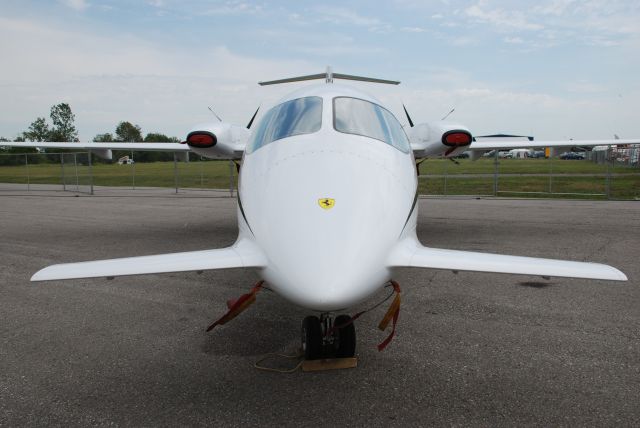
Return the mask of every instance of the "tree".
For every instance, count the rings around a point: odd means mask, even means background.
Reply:
[[[37,153],[37,150],[35,148],[25,147],[3,147],[1,142],[9,142],[10,140],[0,136],[0,154],[3,154],[4,156],[0,156],[0,165],[4,166],[7,165],[24,165],[25,161],[24,154],[27,153]],[[29,157],[29,163],[39,163],[39,157]],[[18,137],[13,141],[20,142],[24,141],[24,138]],[[10,154],[16,154],[21,156],[6,156]]]
[[[100,134],[96,135],[93,139],[94,142],[111,142],[116,141],[111,133],[103,133],[105,134]]]
[[[173,160],[174,156],[172,152],[145,152],[138,155],[139,161],[144,162],[169,161]],[[168,137],[167,135],[159,133],[148,133],[144,139],[144,142],[179,142],[178,138],[172,137]]]
[[[167,135],[159,133],[148,133],[144,139],[144,142],[180,142],[179,138],[173,137],[168,137]]]
[[[78,141],[78,133],[74,124],[75,116],[72,112],[68,103],[61,103],[51,107],[50,116],[53,123],[53,126],[50,132],[50,137],[51,141],[60,142],[65,142]]]
[[[124,121],[119,123],[117,127],[115,132],[116,136],[116,141],[127,142],[138,142],[143,141],[141,129],[138,125],[134,125],[129,122]]]
[[[28,130],[23,133],[24,139],[36,142],[48,141],[59,142],[63,142],[78,141],[78,133],[74,125],[75,115],[73,114],[69,105],[65,103],[61,103],[51,107],[50,115],[53,125],[51,128],[44,117],[39,117],[31,123]]]
[[[29,130],[23,133],[25,139],[31,141],[37,142],[48,141],[50,137],[50,130],[48,125],[44,117],[39,117],[33,122],[29,125]]]

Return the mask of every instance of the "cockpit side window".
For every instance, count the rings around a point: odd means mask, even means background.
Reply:
[[[360,99],[348,97],[336,97],[333,102],[334,112],[334,130],[345,133],[360,135],[376,139],[384,142],[406,153],[410,152],[410,147],[409,142],[405,133],[397,119],[386,109],[376,104]]]
[[[250,153],[274,141],[297,135],[313,133],[319,131],[322,125],[322,98],[314,96],[295,99],[285,102],[274,107],[266,113],[255,130],[252,137],[247,146],[247,152]]]

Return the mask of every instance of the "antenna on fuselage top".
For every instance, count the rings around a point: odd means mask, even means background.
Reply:
[[[324,73],[300,76],[276,80],[259,82],[258,84],[262,86],[286,83],[297,82],[311,80],[324,79],[327,84],[333,83],[334,79],[338,79],[358,81],[374,83],[389,84],[398,85],[401,81],[396,81],[358,76],[339,73],[334,73],[329,65]]]

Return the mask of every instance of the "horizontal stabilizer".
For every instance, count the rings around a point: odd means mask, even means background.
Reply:
[[[337,73],[333,73],[333,78],[336,79],[359,81],[374,83],[388,84],[397,85],[401,83],[400,81],[397,81],[382,79],[366,77],[352,75]]]
[[[505,255],[430,248],[422,246],[418,241],[409,238],[399,243],[392,253],[389,263],[389,267],[417,267],[458,271],[467,271],[531,275],[547,277],[563,277],[606,280],[627,281],[626,275],[614,267],[602,264]]]
[[[333,83],[333,79],[338,79],[358,81],[374,83],[389,84],[397,85],[401,83],[398,81],[389,80],[352,75],[332,72],[331,67],[328,67],[325,73],[314,74],[269,81],[259,82],[259,85],[263,86],[286,83],[305,81],[311,80],[324,79],[326,83]]]
[[[32,276],[31,281],[41,281],[100,277],[108,277],[190,271],[245,267],[263,267],[266,263],[264,255],[254,244],[244,241],[227,248],[197,251],[112,259],[53,265],[40,270]]]
[[[320,73],[322,74],[317,74],[301,76],[289,78],[280,79],[276,80],[259,82],[258,84],[262,86],[279,84],[297,82],[304,81],[322,79],[326,79],[326,73]]]

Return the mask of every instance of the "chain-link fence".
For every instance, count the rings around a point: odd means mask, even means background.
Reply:
[[[513,159],[500,157],[497,153],[472,161],[468,159],[428,159],[419,165],[419,191],[420,195],[457,196],[564,197],[575,198],[640,200],[640,146],[617,149],[605,148],[572,156]],[[172,160],[153,162],[138,162],[144,159],[144,152],[123,152],[112,161],[105,161],[85,152],[67,152],[63,153],[40,153],[0,154],[0,183],[14,183],[10,186],[0,186],[4,190],[60,190],[92,194],[116,187],[119,192],[153,188],[158,192],[174,193],[200,191],[210,194],[234,196],[237,177],[236,163],[229,161],[211,160],[192,155],[181,160],[177,154]]]
[[[218,194],[233,196],[236,188],[237,172],[235,163],[231,161],[211,160],[192,155],[187,161],[180,160],[178,155],[171,161],[149,162],[136,162],[138,152],[130,152],[114,161],[107,162],[85,152],[72,152],[70,153],[42,153],[0,154],[0,183],[11,183],[13,186],[5,186],[5,190],[34,191],[69,191],[92,194],[116,187],[120,191],[133,191],[145,188],[165,189],[166,192],[178,193],[183,190],[214,192]]]
[[[467,195],[472,196],[547,197],[600,199],[640,199],[640,147],[634,147],[617,149],[604,147],[600,150],[578,153],[569,152],[556,157],[545,157],[544,152],[538,152],[537,157],[509,158],[507,152],[494,152],[475,161],[467,159],[439,159],[427,160],[420,165],[419,192],[424,195],[453,196]]]

